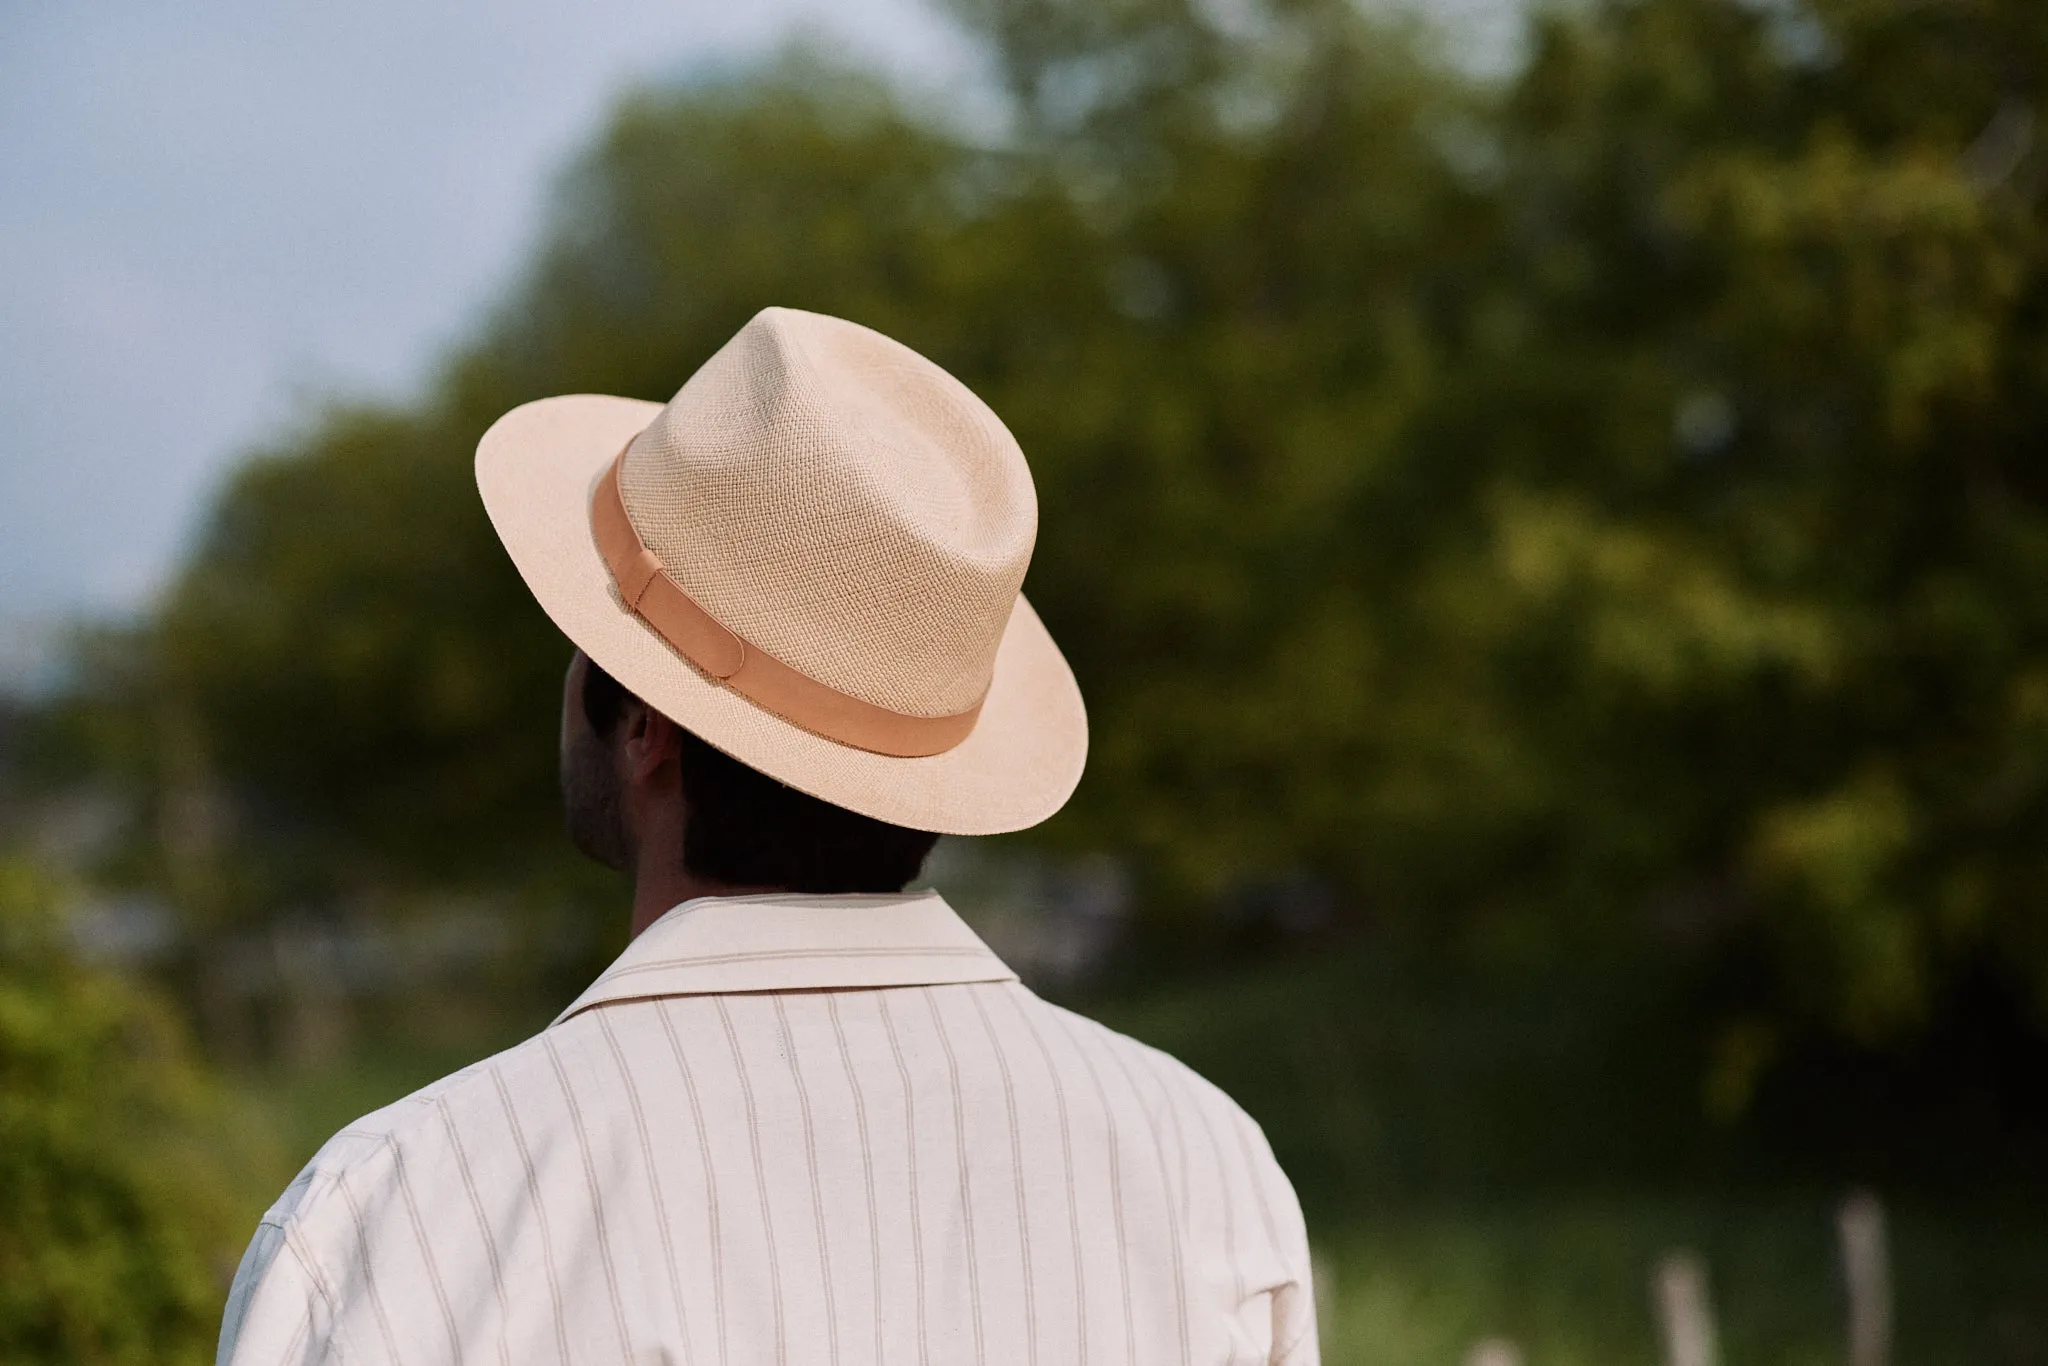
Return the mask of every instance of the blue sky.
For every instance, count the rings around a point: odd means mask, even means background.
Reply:
[[[508,282],[537,232],[551,174],[594,130],[623,84],[756,54],[803,27],[931,87],[965,79],[959,40],[917,0],[585,0],[353,0],[347,5],[288,5],[269,0],[95,0],[90,5],[0,0],[0,655],[41,620],[136,610],[162,582],[221,475],[252,447],[334,393],[404,397]]]

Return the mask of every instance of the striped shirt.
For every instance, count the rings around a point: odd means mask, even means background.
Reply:
[[[1166,1055],[1036,998],[936,894],[878,897],[756,896],[691,900],[668,912],[543,1033],[355,1122],[327,1143],[263,1218],[234,1280],[218,1360],[238,1366],[288,1362],[493,1363],[965,1363],[1315,1363],[1317,1353],[1307,1245],[1298,1205],[1257,1126],[1223,1094]]]

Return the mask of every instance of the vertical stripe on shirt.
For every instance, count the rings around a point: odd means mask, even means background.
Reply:
[[[624,1089],[648,1185],[653,1219],[661,1249],[663,1266],[668,1280],[684,1362],[691,1361],[691,1347],[687,1313],[670,1230],[668,1211],[660,1179],[660,1172],[637,1084],[609,1017],[600,1012],[597,1016],[598,1024]]]
[[[492,1079],[524,1173],[528,1205],[536,1221],[559,1358],[565,1363],[570,1360],[567,1337],[567,1315],[560,1289],[558,1272],[539,1178],[508,1087],[502,1075],[493,1072]]]
[[[1139,1090],[1123,1052],[1111,1053],[1112,1060],[1124,1079],[1134,1101],[1145,1118],[1150,1137],[1158,1159],[1158,1172],[1164,1191],[1164,1202],[1168,1225],[1168,1244],[1172,1260],[1172,1281],[1179,1318],[1178,1329],[1179,1356],[1182,1366],[1191,1366],[1191,1352],[1188,1331],[1184,1249],[1181,1222],[1169,1176],[1170,1172],[1158,1128]]]
[[[450,1361],[461,1363],[464,1358],[461,1340],[433,1248],[407,1175],[402,1148],[386,1134],[382,1141],[390,1153],[394,1174],[413,1233],[426,1269],[437,1307],[440,1311],[449,1344]]]
[[[568,1110],[589,1200],[589,1211],[599,1255],[600,1269],[612,1309],[621,1360],[631,1358],[632,1347],[619,1290],[616,1265],[611,1248],[611,1238],[587,1124],[555,1043],[552,1039],[546,1041],[546,1050],[564,1102]]]
[[[1131,1295],[1130,1245],[1122,1179],[1122,1149],[1116,1117],[1093,1056],[1080,1045],[1070,1017],[1062,1017],[1070,1044],[1076,1048],[1102,1111],[1108,1136],[1107,1155],[1114,1216],[1125,1345],[1125,1361],[1134,1366],[1137,1360],[1136,1324]]]
[[[778,1257],[771,1204],[769,1195],[759,1112],[739,1036],[735,1029],[727,998],[714,998],[718,1015],[731,1050],[742,1099],[753,1165],[756,1191],[768,1259],[776,1362],[781,1366],[787,1362],[787,1338],[781,1265]]]
[[[509,1349],[504,1336],[504,1325],[509,1316],[504,1289],[502,1263],[496,1241],[479,1195],[473,1170],[456,1124],[453,1112],[444,1096],[435,1096],[431,1103],[441,1119],[457,1162],[458,1171],[469,1207],[475,1219],[486,1255],[487,1273],[499,1317],[499,1328],[496,1338],[497,1353],[502,1366],[510,1366]]]
[[[699,1090],[686,1058],[669,1010],[664,1003],[655,1008],[686,1095],[693,1125],[692,1139],[700,1154],[703,1181],[706,1194],[705,1203],[718,1360],[722,1363],[729,1361],[725,1277],[725,1251],[721,1234],[720,1185],[715,1178],[710,1140]]]
[[[826,994],[826,1004],[841,1062],[854,1104],[862,1167],[864,1205],[868,1233],[872,1286],[869,1305],[874,1329],[874,1362],[880,1366],[885,1357],[882,1247],[875,1188],[874,1143],[859,1069],[855,1065],[847,1040],[840,1010],[840,992]]]
[[[811,1193],[825,1311],[829,1361],[836,1365],[840,1362],[839,1329],[823,1191],[819,1168],[815,1122],[809,1094],[790,1027],[785,998],[778,996],[774,998],[777,1023],[799,1104]]]
[[[1027,1169],[1024,1160],[1014,1080],[1002,1042],[996,1032],[981,991],[968,987],[968,993],[975,1007],[997,1065],[1002,1087],[1005,1127],[1008,1131],[1018,1225],[1028,1366],[1037,1366],[1038,1354],[1036,1293],[1026,1183]]]
[[[1073,1269],[1077,1347],[1076,1362],[1085,1363],[1089,1358],[1087,1298],[1087,1282],[1083,1252],[1083,1233],[1078,1204],[1078,1190],[1073,1151],[1073,1134],[1064,1082],[1037,1021],[1015,993],[1007,995],[1045,1066],[1061,1137],[1061,1171],[1070,1236]]]
[[[396,1366],[403,1361],[382,1297],[378,1292],[375,1270],[377,1259],[372,1254],[361,1209],[349,1187],[348,1173],[343,1173],[335,1183],[345,1203],[356,1237],[359,1254],[354,1266],[363,1284],[389,1360]]]
[[[957,1055],[935,992],[925,991],[923,995],[946,1060],[952,1103],[962,1229],[965,1243],[965,1266],[967,1277],[967,1304],[973,1327],[974,1360],[985,1361],[985,1336],[974,1218],[974,1204],[970,1172],[970,1153],[966,1136],[965,1101]]]
[[[915,1104],[912,1077],[904,1056],[894,1017],[889,1005],[890,993],[877,993],[878,1004],[902,1088],[905,1116],[905,1150],[909,1181],[909,1208],[916,1314],[916,1330],[920,1364],[924,1366],[929,1363],[926,1268],[921,1219],[921,1187],[918,1177]]]

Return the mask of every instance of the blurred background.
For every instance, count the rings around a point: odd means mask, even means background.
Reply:
[[[2048,1363],[2048,152],[2040,129],[2048,13],[2036,0],[918,0],[301,6],[121,4],[0,8],[0,1360],[73,1363],[208,1360],[228,1277],[258,1213],[334,1128],[541,1026],[624,945],[624,888],[576,860],[558,827],[553,729],[568,648],[523,591],[473,492],[475,439],[507,407],[560,391],[664,398],[759,307],[774,302],[856,318],[933,356],[989,400],[1033,460],[1043,529],[1026,589],[1068,652],[1092,707],[1092,763],[1070,809],[1028,836],[943,843],[928,873],[1042,992],[1175,1052],[1242,1099],[1299,1186],[1319,1253],[1327,1360],[1395,1365],[1681,1361],[1704,1325],[1729,1363]]]

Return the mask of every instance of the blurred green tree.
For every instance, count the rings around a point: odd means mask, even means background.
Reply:
[[[2036,698],[2048,631],[2041,592],[2048,532],[2041,467],[2044,264],[2030,76],[2048,52],[2048,27],[2036,6],[2000,3],[1928,8],[1829,0],[1796,7],[1662,0],[1545,21],[1503,115],[1504,273],[1440,431],[1440,454],[1483,476],[1494,608],[1507,614],[1503,677],[1542,707],[1507,729],[1531,743],[1553,785],[1540,817],[1546,881],[1582,905],[1655,906],[1721,920],[1771,967],[1771,1008],[1874,1043],[1921,1025],[1972,964],[1985,964],[2048,1005],[2048,942],[2037,914],[2048,778]],[[1730,1036],[1730,1066],[1760,1055],[1746,1026]]]
[[[507,406],[548,393],[593,389],[661,399],[761,304],[842,313],[896,335],[962,375],[1012,425],[1035,464],[1044,531],[1027,588],[1072,656],[1095,718],[1089,779],[1043,840],[1125,853],[1141,876],[1143,909],[1198,943],[1232,894],[1261,879],[1320,882],[1349,917],[1518,956],[1624,951],[1691,935],[1755,965],[1707,1090],[1732,1113],[1789,1031],[1813,1027],[1880,1044],[1925,1024],[1954,982],[1987,963],[2048,1006],[2040,829],[2048,816],[2048,484],[2039,461],[2047,336],[2032,73],[2048,59],[2048,21],[2024,0],[1920,8],[1868,1],[1621,0],[1538,13],[1521,69],[1499,83],[1459,74],[1431,31],[1328,0],[1213,6],[1185,0],[955,0],[1006,93],[1003,128],[977,137],[916,112],[879,82],[800,51],[756,73],[633,94],[561,186],[552,231],[529,274],[414,408],[333,410],[242,471],[147,635],[132,684],[245,812],[242,854],[284,871],[205,894],[259,916],[279,881],[556,877],[550,729],[564,647],[520,589],[469,487],[474,438]]]
[[[0,862],[0,1360],[88,1365],[209,1361],[218,1330],[221,1295],[244,1230],[227,1163],[258,1151],[260,1144],[224,1123],[224,1099],[188,1052],[182,1027],[164,1004],[125,981],[79,966],[67,949],[54,888],[18,862]]]

